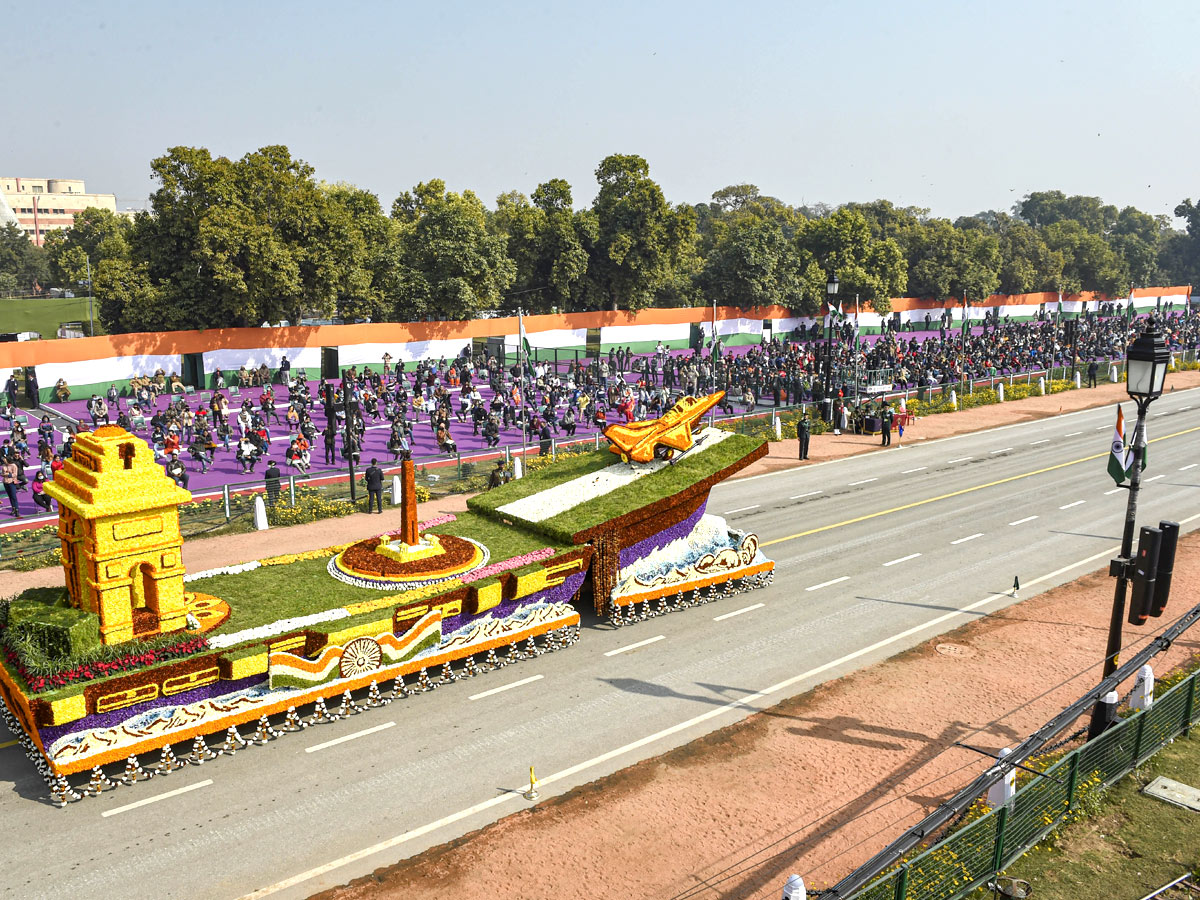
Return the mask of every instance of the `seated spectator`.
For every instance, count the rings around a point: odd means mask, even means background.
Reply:
[[[186,490],[188,488],[189,476],[183,463],[179,458],[178,449],[170,454],[169,460],[166,466],[166,474],[179,486]]]
[[[170,382],[169,386],[171,394],[181,394],[185,393],[185,387],[179,375],[173,373],[170,377]]]
[[[65,402],[69,401],[71,395],[71,391],[64,378],[59,378],[55,384],[54,395],[58,402]]]

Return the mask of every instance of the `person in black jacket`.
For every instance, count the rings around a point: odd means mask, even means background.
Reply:
[[[278,503],[280,492],[280,471],[273,460],[268,459],[266,469],[264,475],[267,498],[266,502],[268,506],[273,507]]]
[[[377,466],[377,460],[373,458],[370,466],[364,471],[364,477],[368,493],[368,514],[372,511],[373,504],[379,514],[382,514],[383,471]]]

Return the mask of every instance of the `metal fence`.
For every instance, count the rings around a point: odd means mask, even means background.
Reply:
[[[1091,793],[1122,778],[1180,734],[1186,735],[1200,720],[1200,673],[1193,674],[1158,698],[1152,707],[1129,716],[1095,739],[1065,755],[1045,772],[1045,777],[1036,777],[1018,791],[1009,803],[986,814],[919,855],[907,861],[847,898],[851,900],[957,900],[983,885],[1017,861],[1026,852],[1059,826]]]

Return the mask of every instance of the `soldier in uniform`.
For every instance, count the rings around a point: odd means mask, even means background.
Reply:
[[[809,452],[811,425],[807,411],[804,411],[797,423],[798,449],[798,458],[806,461],[809,457]]]
[[[891,446],[891,434],[894,415],[892,408],[888,402],[884,400],[880,415],[881,419],[881,446]]]

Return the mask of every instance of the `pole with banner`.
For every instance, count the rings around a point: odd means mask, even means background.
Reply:
[[[521,457],[522,469],[524,469],[527,448],[528,416],[527,417],[528,403],[526,379],[526,366],[528,358],[528,341],[523,321],[523,310],[518,306],[519,333],[518,350],[518,388],[521,401],[521,407],[517,412],[521,418],[522,432],[522,450]]]

